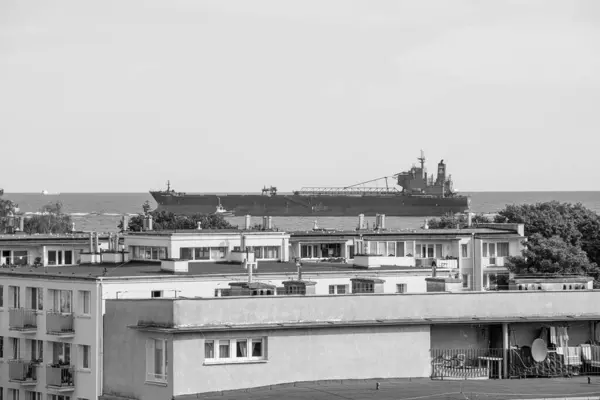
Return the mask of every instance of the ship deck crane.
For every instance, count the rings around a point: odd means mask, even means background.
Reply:
[[[344,187],[343,189],[347,189],[358,186],[377,181],[384,179],[385,179],[386,185],[386,189],[389,190],[388,179],[389,178],[394,178],[398,176],[398,174],[395,174],[391,176],[386,176],[358,183]]]

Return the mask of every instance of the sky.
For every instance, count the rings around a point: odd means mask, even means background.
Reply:
[[[289,191],[311,186],[346,186],[410,169],[423,149],[431,174],[443,158],[458,190],[477,191],[600,190],[600,169],[596,165],[600,141],[600,1],[372,0],[87,0],[4,0],[0,2],[0,133],[3,163],[0,184],[7,192],[136,192],[163,188],[168,179],[176,190],[192,192],[230,191],[235,192],[258,191],[266,185]]]

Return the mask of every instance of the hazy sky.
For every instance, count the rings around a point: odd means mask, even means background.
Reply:
[[[275,185],[283,192],[306,186],[343,186],[403,171],[414,164],[421,148],[426,153],[429,172],[435,172],[436,162],[444,158],[458,190],[600,190],[600,56],[600,0],[579,1],[462,1],[238,0],[68,0],[44,1],[4,0],[0,2],[0,127],[2,167],[0,186],[8,192],[48,190],[52,192],[139,192],[162,187],[168,178],[176,189],[184,191],[257,191],[264,185]]]

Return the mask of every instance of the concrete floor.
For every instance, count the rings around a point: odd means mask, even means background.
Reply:
[[[279,385],[271,387],[216,393],[194,396],[200,399],[265,399],[269,400],[282,399],[288,400],[365,399],[391,400],[450,399],[508,400],[519,399],[567,399],[571,398],[588,399],[600,399],[600,377],[591,377],[591,384],[588,384],[587,377],[577,377],[573,378],[550,378],[503,380],[457,381],[435,381],[427,378],[411,379],[380,380],[380,390],[375,389],[377,380],[355,381],[336,381]]]

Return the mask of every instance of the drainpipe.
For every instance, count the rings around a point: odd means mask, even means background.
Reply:
[[[473,278],[472,280],[473,286],[472,290],[474,290],[474,286],[475,268],[475,256],[476,252],[475,243],[475,234],[473,233],[471,234],[472,238],[471,242],[472,246],[472,254],[471,256],[472,260],[472,264]]]
[[[502,324],[503,346],[503,356],[502,354],[503,362],[503,376],[508,379],[508,365],[509,343],[509,327],[508,323],[504,323]]]

